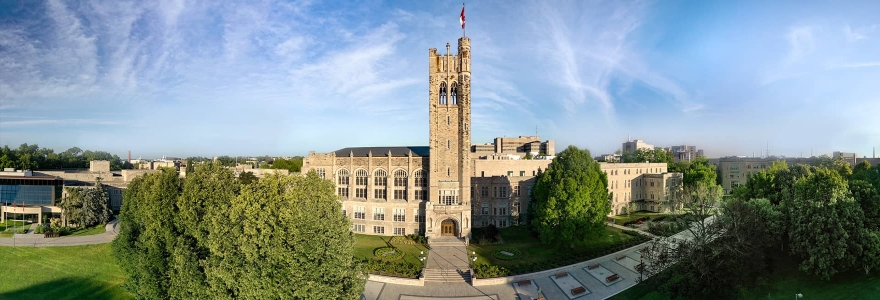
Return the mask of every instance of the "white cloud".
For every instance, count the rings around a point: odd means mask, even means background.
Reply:
[[[813,36],[813,29],[807,25],[803,27],[797,27],[790,29],[786,35],[786,39],[789,44],[789,51],[785,59],[785,64],[792,64],[798,62],[806,56],[813,52],[815,48],[815,44]]]

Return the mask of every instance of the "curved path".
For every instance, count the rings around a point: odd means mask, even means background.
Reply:
[[[118,218],[105,225],[106,232],[101,234],[82,236],[73,236],[54,238],[44,238],[42,234],[17,234],[9,238],[0,238],[0,246],[33,247],[71,246],[84,245],[104,244],[112,241],[117,236]]]

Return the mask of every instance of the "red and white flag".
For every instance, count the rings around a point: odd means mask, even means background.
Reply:
[[[460,22],[462,29],[465,29],[465,11],[464,4],[463,2],[463,7],[460,16]]]

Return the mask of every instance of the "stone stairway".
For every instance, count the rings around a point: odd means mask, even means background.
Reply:
[[[471,275],[469,269],[463,270],[437,269],[429,269],[427,268],[423,270],[423,278],[426,283],[464,283],[471,284]]]
[[[471,283],[471,273],[468,258],[467,248],[462,240],[455,237],[441,237],[437,238],[430,238],[428,242],[430,247],[428,255],[428,260],[423,271],[423,278],[426,284],[433,283]]]

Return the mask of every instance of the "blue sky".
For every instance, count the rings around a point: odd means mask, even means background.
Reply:
[[[447,42],[454,44],[462,34],[458,21],[461,2],[435,1],[325,1],[0,1],[0,6],[0,144],[34,143],[61,151],[73,146],[124,155],[130,149],[133,157],[241,155],[304,155],[311,151],[324,152],[351,146],[428,145],[427,100],[427,49],[443,49]],[[559,150],[570,144],[590,149],[594,154],[613,152],[629,136],[660,146],[691,144],[704,148],[708,156],[751,155],[769,146],[771,154],[792,156],[847,151],[869,156],[880,144],[880,1],[569,1],[481,1],[467,3],[467,34],[472,40],[473,143],[486,143],[497,137],[537,134],[556,141]]]

